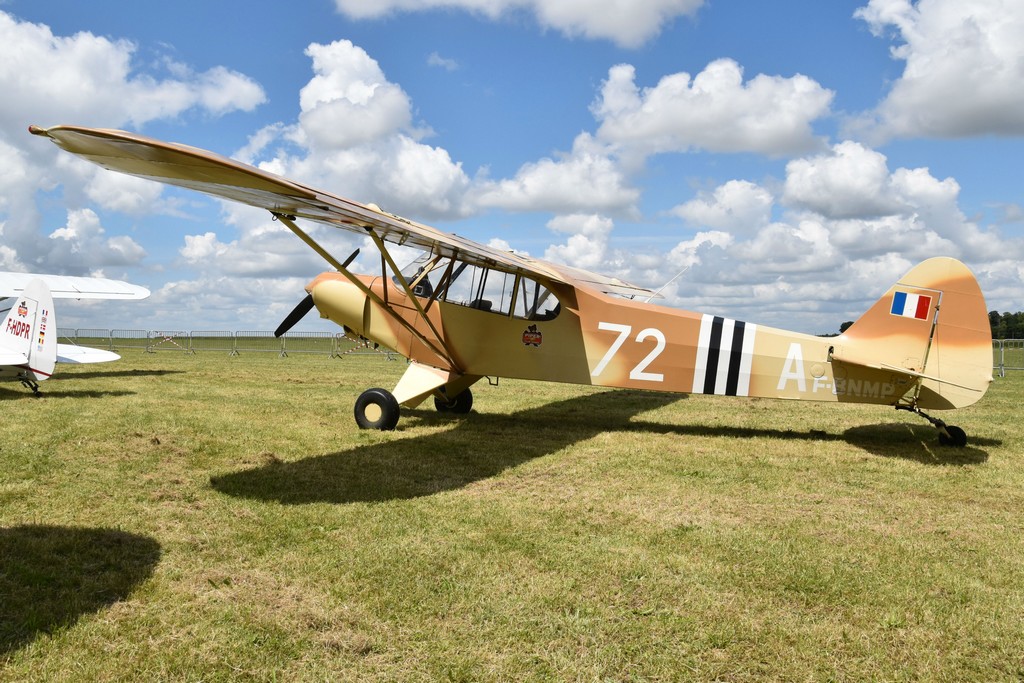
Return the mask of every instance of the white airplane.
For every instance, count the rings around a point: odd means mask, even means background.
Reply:
[[[0,381],[17,380],[39,396],[39,383],[53,376],[56,363],[70,363],[75,364],[108,362],[121,358],[118,354],[104,350],[57,342],[58,330],[53,298],[138,300],[148,297],[150,293],[146,288],[120,281],[101,278],[76,277],[41,274],[0,272],[0,314],[6,314],[0,327]]]

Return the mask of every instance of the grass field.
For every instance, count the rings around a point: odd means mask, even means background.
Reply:
[[[948,418],[970,435],[966,449],[942,449],[925,421],[882,408],[650,394],[509,381],[475,386],[475,412],[463,418],[406,410],[395,433],[359,432],[352,419],[352,402],[368,386],[392,387],[406,364],[381,358],[159,353],[127,352],[119,363],[67,369],[44,385],[40,400],[10,382],[0,386],[0,680],[348,681],[1019,680],[1024,676],[1024,446],[1019,411],[1024,372],[998,379],[983,402]]]

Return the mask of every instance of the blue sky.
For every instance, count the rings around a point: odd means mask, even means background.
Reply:
[[[302,295],[302,285],[326,267],[307,247],[262,214],[84,166],[25,130],[30,125],[74,124],[126,129],[202,147],[484,242],[618,276],[655,289],[686,269],[665,291],[665,304],[810,332],[828,332],[858,315],[911,265],[934,254],[957,256],[978,274],[991,310],[1023,309],[1024,201],[1019,178],[1024,148],[1024,5],[1014,0],[899,0],[752,2],[696,0],[593,0],[322,0],[291,4],[262,2],[97,3],[0,1],[0,155],[0,269],[102,275],[149,286],[154,296],[142,303],[103,306],[69,303],[60,312],[62,326],[156,329],[272,329]],[[316,235],[342,257],[360,244],[350,235],[319,229]],[[310,317],[305,329],[332,329]]]

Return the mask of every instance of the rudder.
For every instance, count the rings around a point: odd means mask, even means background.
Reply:
[[[56,363],[57,331],[52,299],[47,285],[41,279],[32,279],[25,287],[0,326],[0,341],[5,349],[21,354],[27,359],[26,379],[37,382],[47,379],[52,375]]]

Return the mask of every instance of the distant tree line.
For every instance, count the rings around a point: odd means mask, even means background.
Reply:
[[[1008,313],[1000,313],[997,311],[990,311],[989,316],[993,339],[1024,339],[1024,312]]]

